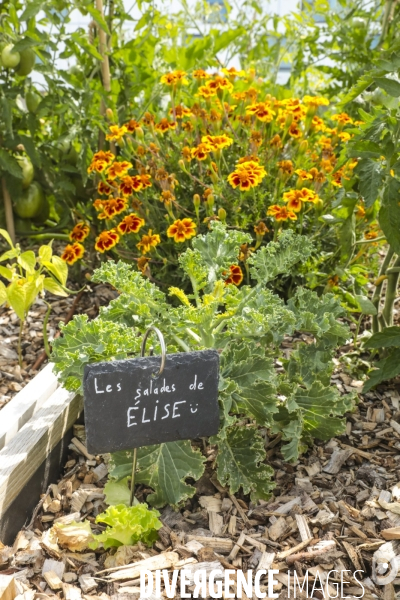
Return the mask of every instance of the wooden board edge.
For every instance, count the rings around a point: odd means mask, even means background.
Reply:
[[[82,397],[59,387],[50,397],[36,414],[22,428],[14,437],[0,452],[0,520],[4,513],[42,463],[46,461],[53,449],[75,422],[82,410],[83,402]]]
[[[59,385],[57,378],[53,373],[53,363],[49,363],[19,392],[10,401],[1,411],[0,428],[0,451],[7,445],[18,432],[41,407],[55,391]]]

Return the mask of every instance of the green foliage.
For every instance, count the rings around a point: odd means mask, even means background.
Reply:
[[[0,265],[0,276],[8,282],[7,287],[0,279],[0,305],[7,304],[11,307],[20,320],[20,333],[29,310],[39,296],[44,297],[46,291],[50,292],[59,296],[68,296],[68,291],[65,287],[68,274],[68,267],[59,257],[53,255],[51,244],[40,246],[37,256],[31,249],[23,252],[18,244],[14,246],[7,231],[0,229],[0,234],[11,248],[0,256],[0,263],[9,262],[5,265]],[[21,334],[20,334],[18,346],[20,366],[22,364],[21,345]],[[46,326],[44,328],[44,336],[47,341]]]
[[[277,241],[253,254],[252,271],[256,280],[253,287],[226,285],[221,276],[227,265],[238,255],[243,238],[216,222],[208,234],[193,243],[195,249],[186,251],[181,258],[181,265],[192,284],[193,294],[189,295],[174,287],[171,293],[181,302],[180,306],[170,305],[154,285],[125,265],[106,262],[94,275],[96,281],[111,283],[121,294],[90,323],[83,317],[77,317],[63,329],[64,336],[56,341],[54,356],[55,368],[69,389],[80,389],[84,364],[96,361],[138,355],[140,338],[150,324],[156,324],[163,332],[169,352],[216,348],[222,353],[219,389],[220,429],[210,442],[217,445],[216,468],[221,482],[235,492],[241,487],[254,498],[267,498],[270,491],[272,470],[266,464],[262,437],[258,427],[271,427],[291,443],[283,447],[283,453],[294,460],[314,436],[338,435],[344,428],[344,420],[339,417],[352,406],[352,397],[342,398],[329,387],[333,367],[332,356],[337,346],[349,336],[348,328],[339,321],[344,312],[338,301],[330,294],[320,297],[314,292],[300,288],[287,305],[264,286],[275,277],[286,277],[296,263],[308,257],[313,249],[309,241],[289,232],[283,232]],[[147,499],[153,506],[174,505],[193,495],[195,489],[184,480],[189,477],[198,479],[204,471],[204,456],[186,440],[138,449],[138,467],[136,480],[155,490]],[[132,452],[120,452],[112,455],[111,482],[120,484],[107,486],[107,496],[127,503]],[[289,361],[282,353],[280,346],[285,334],[292,335],[296,332],[313,335],[311,343],[294,342],[295,347]],[[284,372],[277,371],[276,360],[285,366]]]
[[[60,325],[64,337],[53,340],[52,357],[57,372],[62,372],[63,385],[70,391],[82,391],[82,384],[85,365],[93,362],[123,359],[138,353],[140,345],[140,341],[132,329],[121,324],[110,321],[99,319],[89,321],[87,315],[78,315],[66,325]]]
[[[383,329],[370,337],[365,344],[365,349],[388,349],[385,356],[379,361],[373,365],[374,369],[369,372],[369,378],[364,385],[363,391],[366,392],[376,385],[385,381],[392,379],[400,374],[400,328],[397,326],[392,326]]]
[[[158,511],[152,509],[148,509],[147,505],[142,503],[131,507],[128,507],[122,504],[108,507],[104,513],[99,514],[96,518],[96,523],[103,523],[107,525],[105,531],[100,534],[94,536],[94,541],[89,543],[89,548],[96,549],[101,543],[105,549],[125,545],[133,545],[140,541],[149,546],[158,538],[157,530],[162,527]]]

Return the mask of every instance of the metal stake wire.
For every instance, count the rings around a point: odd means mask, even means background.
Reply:
[[[152,326],[147,329],[144,335],[141,347],[141,357],[145,357],[146,343],[148,338],[151,333],[155,332],[159,340],[161,348],[161,364],[158,373],[152,375],[156,378],[161,375],[164,369],[166,360],[166,347],[165,343],[164,338],[160,330],[156,326]],[[130,503],[132,507],[134,499],[135,479],[137,461],[137,448],[134,448],[133,453],[132,471],[131,478]],[[153,347],[150,350],[150,355],[153,355]]]

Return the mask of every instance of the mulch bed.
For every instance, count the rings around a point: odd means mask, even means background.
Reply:
[[[8,403],[37,373],[47,361],[43,343],[43,322],[47,307],[45,303],[39,299],[33,306],[28,315],[23,333],[23,364],[21,369],[19,365],[17,350],[19,327],[19,321],[12,309],[0,307],[0,409]],[[85,313],[91,318],[97,316],[99,307],[107,304],[116,295],[110,288],[104,285],[87,286],[83,293],[62,298],[50,295],[45,297],[52,307],[47,329],[50,343],[58,331],[60,322],[64,322],[75,314]]]
[[[50,487],[41,499],[32,521],[18,536],[13,547],[0,548],[0,572],[15,575],[21,600],[59,596],[69,600],[91,599],[124,600],[140,598],[138,567],[149,568],[150,557],[157,557],[159,568],[196,570],[201,568],[242,569],[278,569],[276,592],[282,600],[293,596],[293,588],[288,593],[288,571],[295,571],[302,584],[307,570],[309,597],[316,581],[315,597],[322,598],[319,581],[325,582],[329,571],[336,569],[339,573],[330,575],[330,595],[335,596],[333,584],[345,569],[343,593],[350,598],[361,596],[362,591],[352,574],[356,569],[365,589],[364,598],[394,599],[400,579],[380,587],[371,578],[373,557],[382,565],[397,554],[400,536],[400,396],[394,385],[361,395],[357,410],[348,416],[346,434],[327,443],[318,442],[294,464],[285,463],[280,452],[279,437],[266,437],[267,460],[275,469],[276,490],[268,502],[261,501],[256,505],[240,494],[232,496],[217,480],[210,466],[195,486],[198,493],[178,511],[166,506],[161,512],[163,524],[159,539],[151,549],[139,544],[110,551],[93,551],[72,552],[53,536],[53,524],[89,519],[98,533],[101,527],[94,524],[95,517],[106,508],[103,495],[107,474],[107,457],[87,455],[83,426],[76,425],[64,476]],[[360,383],[343,374],[336,374],[334,381],[342,392],[360,388]],[[141,485],[136,488],[136,496],[143,501],[149,491]],[[211,447],[205,450],[211,460],[214,451]],[[297,590],[298,597],[305,598],[306,592]]]

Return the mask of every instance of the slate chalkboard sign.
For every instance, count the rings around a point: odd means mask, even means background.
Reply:
[[[153,374],[158,372],[160,364],[160,357],[154,356],[90,364],[85,367],[83,385],[84,393],[85,422],[88,452],[95,454],[117,451],[166,442],[213,435],[218,432],[219,424],[218,392],[219,362],[219,353],[213,349],[197,352],[168,354],[162,374],[155,378]]]

